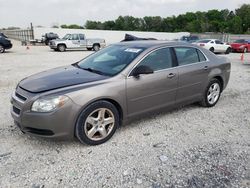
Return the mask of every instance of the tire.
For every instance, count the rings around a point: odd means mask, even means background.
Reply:
[[[0,53],[4,53],[5,51],[5,50],[4,46],[0,44]]]
[[[204,91],[203,99],[200,104],[204,107],[211,107],[215,106],[217,102],[218,102],[222,91],[222,86],[220,85],[222,85],[219,80],[214,78],[214,79],[211,80],[206,88],[205,93]],[[211,98],[209,96],[210,94]],[[216,88],[217,86],[217,90]],[[213,92],[215,93],[212,93]]]
[[[231,52],[231,48],[227,48],[226,52],[225,53],[225,54],[229,54]]]
[[[94,44],[93,47],[94,52],[95,51],[99,51],[100,49],[100,45],[98,44]]]
[[[93,49],[91,48],[87,48],[88,51],[91,51]]]
[[[63,44],[59,44],[57,48],[59,50],[57,51],[64,52],[66,50],[66,46]]]
[[[214,52],[214,48],[212,47],[208,50],[211,51],[213,54]]]
[[[79,141],[82,143],[90,145],[96,145],[104,143],[112,137],[120,123],[119,120],[119,113],[116,107],[111,103],[107,101],[102,100],[93,103],[86,107],[80,114],[77,121],[75,129],[75,134]],[[106,122],[108,124],[105,124],[105,120]]]

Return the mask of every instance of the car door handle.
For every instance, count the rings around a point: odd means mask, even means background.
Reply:
[[[177,74],[173,73],[169,73],[167,77],[170,78],[172,78]]]
[[[204,70],[208,70],[208,66],[204,66]]]

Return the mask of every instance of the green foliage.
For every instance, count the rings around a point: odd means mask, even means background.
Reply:
[[[116,20],[112,21],[98,22],[100,21],[92,21],[88,20],[85,25],[85,28],[90,29],[118,30],[133,31],[143,31],[166,32],[173,32],[186,31],[195,33],[208,32],[246,33],[250,33],[250,4],[243,4],[242,6],[234,11],[231,11],[227,9],[222,10],[218,10],[214,9],[206,12],[202,12],[198,11],[194,13],[193,12],[189,12],[175,16],[164,18],[159,17],[161,16],[146,16],[142,18],[136,18],[132,16],[119,16]],[[65,24],[60,27],[64,28]]]
[[[85,28],[76,24],[72,24],[70,25],[63,24],[62,26],[61,24],[61,28],[72,29],[83,29]]]

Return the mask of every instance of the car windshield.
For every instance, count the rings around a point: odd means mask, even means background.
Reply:
[[[234,43],[245,43],[245,40],[241,40],[243,39],[239,40],[235,40]]]
[[[201,40],[197,41],[197,43],[207,43],[211,41],[209,40]]]
[[[99,74],[101,74],[109,76],[113,76],[119,73],[120,72],[128,65],[140,54],[145,50],[145,48],[139,47],[130,47],[122,45],[112,45],[108,47],[107,47],[102,50],[91,55],[81,61],[77,64],[76,64],[78,68],[84,69]]]
[[[71,36],[71,34],[66,34],[62,39],[66,40],[70,38]]]

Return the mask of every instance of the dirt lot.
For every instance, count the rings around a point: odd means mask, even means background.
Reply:
[[[60,53],[52,51],[47,47],[32,47],[28,50],[16,42],[13,49],[4,54],[0,54],[0,138],[0,187],[151,187],[155,188],[166,187],[250,187],[250,79],[250,65],[243,65],[240,61],[240,54],[231,54],[226,56],[232,60],[232,70],[231,77],[228,87],[223,93],[220,100],[214,108],[203,108],[197,105],[192,105],[169,112],[164,112],[126,125],[119,129],[110,141],[102,145],[92,147],[81,144],[77,141],[60,141],[41,139],[22,134],[14,124],[9,112],[10,106],[9,98],[19,80],[27,76],[54,67],[71,64],[91,53],[86,51],[76,51]],[[250,52],[245,57],[245,63],[250,63]]]

